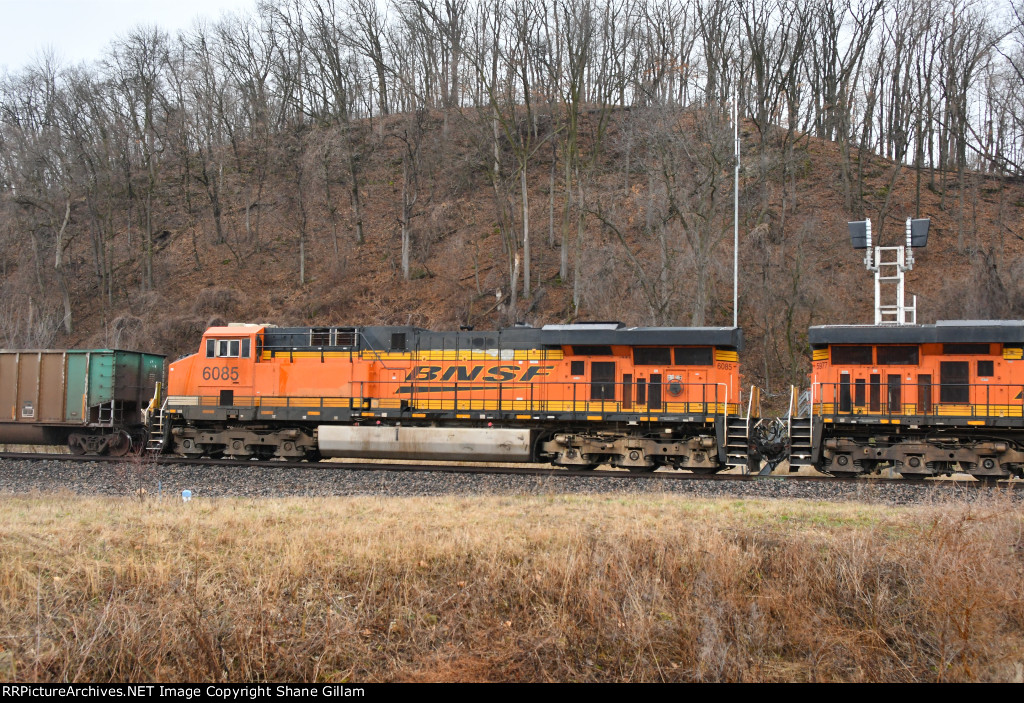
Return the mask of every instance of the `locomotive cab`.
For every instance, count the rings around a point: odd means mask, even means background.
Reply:
[[[176,398],[189,397],[195,398],[200,406],[224,409],[253,405],[255,366],[259,359],[262,346],[263,327],[255,325],[231,325],[222,327],[212,327],[207,330],[202,339],[197,353],[174,362],[170,366],[168,395]],[[218,415],[217,410],[210,410],[209,415]]]

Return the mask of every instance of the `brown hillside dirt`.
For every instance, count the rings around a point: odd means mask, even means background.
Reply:
[[[188,219],[181,204],[168,194],[159,215],[167,233],[155,260],[156,291],[140,292],[136,260],[122,263],[120,297],[108,308],[96,294],[86,237],[78,237],[70,251],[76,331],[59,346],[109,345],[115,327],[129,330],[117,342],[175,356],[193,351],[207,324],[229,321],[327,325],[408,324],[437,329],[505,326],[513,317],[536,325],[587,319],[618,319],[629,325],[652,324],[620,242],[589,216],[585,235],[582,304],[577,312],[572,309],[572,282],[558,279],[562,186],[556,178],[556,247],[547,246],[550,149],[540,149],[528,172],[535,292],[508,315],[508,260],[497,225],[494,192],[485,176],[485,161],[458,132],[458,120],[452,118],[448,139],[441,138],[439,118],[425,140],[424,162],[434,165],[423,178],[413,235],[412,280],[402,281],[400,266],[401,159],[397,140],[383,138],[364,166],[362,189],[366,243],[355,245],[353,218],[341,172],[331,186],[338,225],[339,253],[336,257],[322,185],[309,186],[306,285],[298,281],[298,235],[292,184],[276,175],[266,185],[260,217],[260,250],[244,234],[246,174],[225,172],[225,243],[215,243],[209,208]],[[847,238],[846,221],[859,216],[844,210],[838,145],[801,137],[796,150],[796,195],[782,209],[782,185],[768,177],[764,225],[748,222],[758,205],[756,132],[745,128],[740,263],[740,323],[746,334],[745,381],[766,387],[769,397],[785,397],[788,383],[800,383],[807,368],[806,327],[813,324],[870,323],[873,315],[873,280]],[[1024,313],[1018,270],[1024,248],[1024,184],[975,173],[967,173],[962,194],[953,173],[922,173],[920,212],[915,211],[916,172],[905,167],[895,183],[881,244],[896,244],[906,216],[932,217],[931,239],[908,278],[908,297],[918,295],[919,323],[961,317],[998,317]],[[634,175],[631,196],[624,195],[620,155],[611,147],[597,178],[587,184],[589,199],[617,206],[630,227],[626,239],[646,263],[657,259],[656,246],[643,238],[641,208],[646,176]],[[716,252],[707,325],[732,324],[732,206]],[[894,164],[866,154],[864,214],[876,221]],[[693,270],[682,264],[674,272],[686,298]],[[615,146],[624,118],[616,114],[605,143]],[[687,305],[682,305],[669,324],[690,325]],[[403,118],[396,116],[380,130],[387,133]],[[522,232],[517,212],[514,227]]]

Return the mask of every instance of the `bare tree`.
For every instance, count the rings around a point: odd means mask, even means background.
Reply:
[[[390,114],[390,107],[388,86],[390,73],[389,66],[390,57],[385,53],[386,44],[385,40],[387,9],[381,10],[376,0],[350,0],[352,4],[348,11],[348,25],[345,31],[345,35],[351,46],[363,55],[372,63],[375,73],[378,110],[383,115]]]
[[[356,61],[347,44],[335,0],[313,0],[310,9],[310,52],[331,97],[330,108],[327,115],[336,122],[349,180],[349,195],[354,221],[356,244],[364,243],[363,212],[359,183],[361,164],[366,155],[368,136],[358,120],[353,119],[361,79]],[[330,182],[325,172],[325,185]],[[332,200],[328,192],[327,196],[329,204]],[[337,254],[337,242],[335,237],[335,248]]]
[[[706,325],[717,253],[730,225],[732,146],[731,131],[716,109],[695,109],[685,112],[676,108],[662,107],[646,109],[644,127],[640,132],[640,157],[647,175],[647,189],[631,196],[644,213],[643,242],[654,242],[655,260],[650,261],[642,248],[631,242],[613,198],[598,198],[591,211],[614,234],[636,275],[653,324],[677,324],[687,304],[690,325]]]
[[[8,99],[17,99],[16,124],[5,130],[5,144],[16,151],[7,150],[5,170],[11,182],[11,201],[18,209],[17,222],[29,234],[40,298],[44,296],[46,275],[43,260],[49,253],[53,261],[52,270],[62,301],[64,313],[61,321],[66,335],[73,330],[71,299],[65,267],[66,254],[76,231],[70,228],[75,187],[75,166],[64,130],[69,113],[64,102],[66,98],[60,67],[52,56],[45,56],[30,68],[14,91],[8,90]]]
[[[109,78],[116,88],[125,109],[129,133],[123,137],[129,139],[127,154],[133,166],[137,166],[145,173],[138,188],[134,183],[129,186],[129,201],[139,200],[142,208],[142,286],[144,290],[154,289],[154,237],[158,228],[156,206],[156,192],[160,184],[160,151],[162,147],[158,133],[160,121],[159,111],[169,40],[167,34],[155,27],[138,27],[123,38],[115,42],[110,59],[106,66]]]
[[[279,32],[273,21],[272,12],[266,5],[260,4],[256,18],[230,17],[217,26],[218,49],[216,56],[232,80],[232,85],[238,96],[238,107],[231,113],[225,111],[223,126],[229,140],[238,171],[251,175],[246,179],[245,226],[247,237],[256,251],[260,251],[259,222],[264,190],[267,181],[272,138],[284,121],[284,105],[274,88],[273,67],[278,54]]]

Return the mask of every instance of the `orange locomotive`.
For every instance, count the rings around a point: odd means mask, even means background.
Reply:
[[[964,471],[984,480],[1024,475],[1024,323],[1017,321],[940,321],[934,325],[894,326],[823,326],[810,328],[809,341],[813,350],[810,418],[805,446],[801,447],[801,434],[793,426],[793,465],[810,464],[834,475],[855,475],[890,466],[907,478],[918,478]]]
[[[616,322],[536,327],[521,326],[495,331],[435,332],[412,327],[316,327],[284,328],[256,325],[217,326],[206,331],[197,354],[170,363],[167,400],[160,420],[165,449],[191,456],[314,458],[331,456],[506,461],[549,461],[559,465],[588,468],[604,463],[644,472],[666,465],[710,474],[732,463],[746,463],[746,441],[739,417],[741,331],[736,328],[626,328]]]

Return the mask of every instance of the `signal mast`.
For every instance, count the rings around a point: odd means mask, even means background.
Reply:
[[[908,218],[906,222],[905,243],[898,246],[872,246],[871,219],[847,223],[853,249],[866,249],[864,263],[867,270],[875,273],[875,325],[917,325],[916,295],[912,297],[912,302],[909,306],[905,304],[905,273],[913,269],[914,261],[913,249],[926,247],[931,219],[916,219]],[[882,292],[883,286],[890,295],[894,294],[895,304],[882,304]]]

